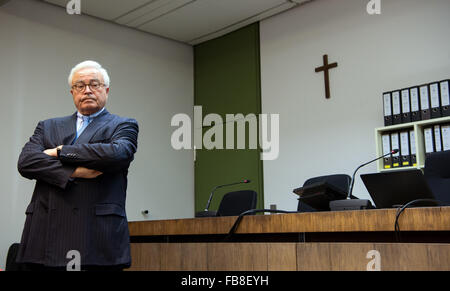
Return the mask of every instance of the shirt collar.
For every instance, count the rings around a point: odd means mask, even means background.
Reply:
[[[104,106],[101,110],[93,114],[89,115],[89,116],[91,119],[94,118],[102,113],[105,109],[105,108]],[[77,112],[77,117],[80,119],[84,118],[82,117],[85,116],[87,115],[82,115],[78,110]]]

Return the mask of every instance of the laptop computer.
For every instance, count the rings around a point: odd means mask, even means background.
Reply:
[[[413,200],[420,199],[435,199],[435,198],[428,185],[421,170],[417,169],[410,170],[402,170],[369,174],[364,174],[360,175],[371,197],[377,208],[389,208],[401,206]],[[424,205],[430,206],[433,203],[428,202]],[[420,203],[414,206],[421,206]]]

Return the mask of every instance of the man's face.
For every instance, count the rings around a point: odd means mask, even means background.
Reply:
[[[93,114],[97,112],[104,107],[108,98],[109,88],[105,88],[104,84],[104,80],[102,75],[97,69],[93,68],[86,68],[78,70],[74,73],[72,81],[72,88],[70,92],[73,96],[73,100],[76,107],[81,114],[85,115],[89,115]],[[77,84],[79,88],[83,84],[85,85],[93,83],[101,84],[95,89],[90,86],[85,86],[84,90],[77,90],[76,87]]]

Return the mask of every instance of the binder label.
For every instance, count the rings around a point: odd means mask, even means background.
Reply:
[[[402,108],[402,112],[405,113],[409,113],[410,111],[410,104],[409,91],[407,88],[406,90],[402,90],[401,94]]]
[[[449,106],[450,104],[449,87],[449,81],[445,81],[440,83],[441,98],[442,106]]]
[[[391,106],[391,95],[388,93],[387,93],[383,95],[384,105],[384,116],[388,116],[392,115]]]
[[[442,133],[443,149],[444,151],[449,150],[450,150],[450,125],[444,125],[441,127]]]
[[[400,141],[401,145],[400,149],[402,157],[403,156],[409,156],[410,152],[409,154],[409,133],[407,132],[401,132],[400,135]]]
[[[439,88],[437,83],[435,83],[430,85],[430,89],[431,107],[433,108],[437,108],[440,106],[439,97]]]
[[[419,98],[418,89],[416,88],[412,88],[410,92],[411,100],[411,111],[419,111]]]
[[[429,101],[428,86],[424,86],[420,87],[420,105],[422,110],[430,109],[429,108]]]
[[[415,133],[414,130],[411,130],[410,133],[410,145],[411,155],[416,155],[415,137]]]
[[[397,91],[392,93],[393,112],[394,115],[397,115],[401,113],[400,110],[400,93]]]
[[[397,132],[391,134],[391,146],[392,150],[397,149],[399,149],[399,136]],[[394,157],[399,157],[400,153],[398,151],[397,153],[392,155]]]
[[[382,135],[382,141],[383,151],[383,155],[385,155],[391,152],[390,141],[390,139],[389,134],[385,134],[387,135]]]
[[[430,153],[434,152],[433,137],[433,135],[432,128],[425,128],[424,130],[425,148],[426,153]]]
[[[434,130],[435,144],[436,152],[442,151],[441,140],[441,130],[440,125],[436,125],[434,126]]]

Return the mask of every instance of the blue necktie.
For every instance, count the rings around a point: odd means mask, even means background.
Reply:
[[[92,119],[88,116],[82,116],[82,123],[80,127],[77,131],[77,134],[76,139],[78,138],[88,125],[91,121]]]

